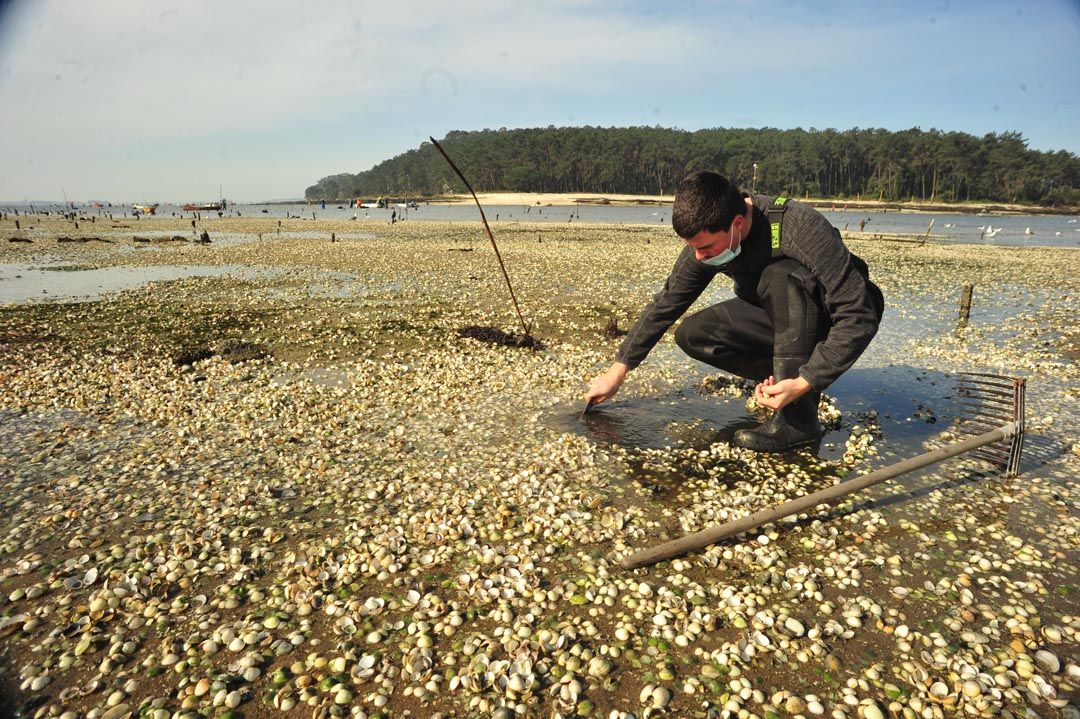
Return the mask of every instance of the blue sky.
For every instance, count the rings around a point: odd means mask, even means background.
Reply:
[[[0,5],[0,200],[68,198],[150,202],[217,199],[219,185],[234,202],[294,198],[324,175],[362,170],[455,129],[584,125],[602,126],[655,125],[692,130],[715,127],[943,129],[973,133],[1020,131],[1034,148],[1080,153],[1080,4],[1077,0],[881,2],[601,2],[314,2],[176,2],[17,0]]]

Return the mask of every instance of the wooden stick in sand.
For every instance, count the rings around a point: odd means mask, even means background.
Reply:
[[[497,245],[487,221],[483,208],[470,184],[456,165],[441,146],[434,138],[429,136],[430,140],[462,181],[472,196],[480,212],[484,227],[493,247],[499,265],[508,288],[511,299],[524,332],[522,342],[531,339],[530,330],[524,319],[515,295]]]

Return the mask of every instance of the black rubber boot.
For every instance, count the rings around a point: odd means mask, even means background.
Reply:
[[[771,417],[757,428],[739,430],[735,433],[733,442],[735,446],[760,452],[778,453],[816,442],[822,437],[823,431],[817,417],[817,411],[821,393],[813,390],[794,402],[773,413]],[[777,381],[798,377],[798,370],[805,362],[805,358],[775,358],[774,363],[774,375]]]

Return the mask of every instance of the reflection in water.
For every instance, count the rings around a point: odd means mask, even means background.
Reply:
[[[699,463],[685,461],[687,452],[706,453],[713,444],[730,443],[736,430],[756,425],[761,420],[747,412],[744,397],[702,395],[696,387],[688,387],[666,396],[619,399],[594,407],[582,418],[579,406],[559,408],[549,420],[556,429],[584,436],[598,444],[620,447],[628,451],[632,479],[657,494],[675,488],[688,478],[712,474],[708,470],[721,462],[729,465],[723,477],[737,482],[751,473],[737,460],[706,457]],[[948,374],[909,366],[895,365],[875,368],[855,368],[846,373],[829,390],[842,414],[839,426],[829,429],[818,445],[801,448],[777,457],[778,462],[798,465],[812,475],[820,474],[821,460],[839,460],[855,425],[865,429],[868,418],[874,416],[882,436],[874,443],[879,455],[872,463],[876,467],[927,451],[924,443],[948,427],[956,409],[953,396],[954,381]],[[682,455],[678,463],[663,461],[664,449]]]
[[[672,426],[677,423],[706,424],[713,427],[727,425],[734,421],[747,420],[744,398],[710,397],[699,394],[695,388],[688,388],[668,397],[650,397],[611,401],[592,408],[579,422],[580,413],[565,413],[556,418],[556,423],[563,425],[562,429],[586,436],[600,443],[620,446],[627,449],[661,449],[686,440],[681,434],[689,428]]]
[[[88,268],[59,266],[15,264],[0,264],[0,304],[80,299],[95,300],[109,293],[140,287],[151,282],[169,281],[197,277],[215,277],[227,275],[248,279],[255,279],[272,270],[237,265],[197,266],[162,265],[145,267],[114,266],[101,268]]]

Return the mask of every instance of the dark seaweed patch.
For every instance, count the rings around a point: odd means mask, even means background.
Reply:
[[[477,326],[468,326],[457,329],[458,336],[465,338],[474,339],[489,344],[493,344],[511,347],[517,347],[537,350],[544,349],[543,343],[530,335],[523,336],[507,333],[496,328]]]

